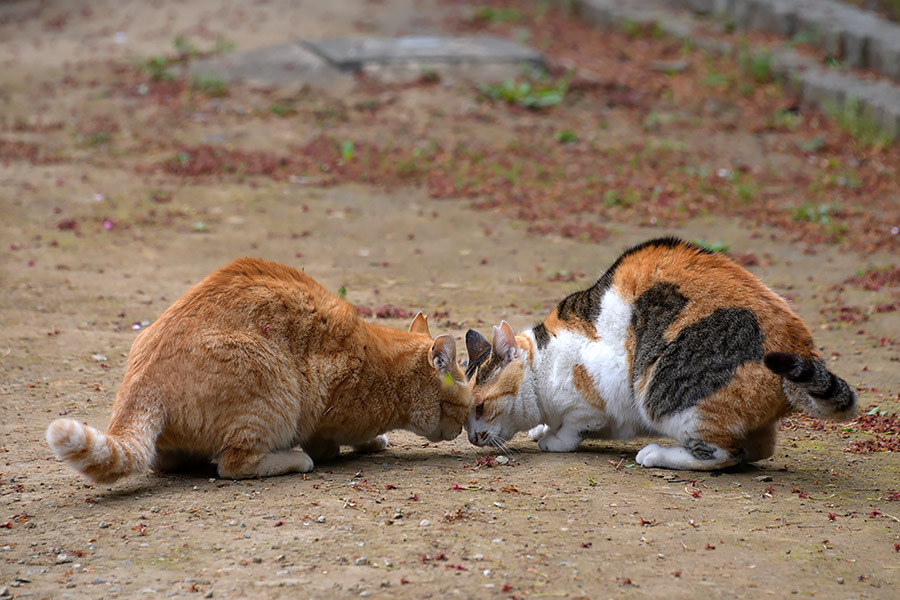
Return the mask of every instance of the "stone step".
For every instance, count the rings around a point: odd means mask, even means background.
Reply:
[[[838,4],[829,0],[816,0],[809,2],[802,0],[574,0],[577,13],[587,22],[605,26],[620,26],[627,22],[656,26],[667,34],[708,50],[725,53],[738,52],[733,44],[714,37],[704,36],[701,32],[709,29],[709,20],[700,16],[715,13],[728,15],[736,27],[760,29],[785,35],[807,30],[814,21],[794,10],[801,4]],[[900,85],[886,77],[879,80],[845,67],[829,67],[814,59],[785,47],[772,51],[772,67],[775,75],[796,91],[804,104],[829,112],[851,109],[864,111],[879,125],[888,137],[900,137]],[[880,56],[882,61],[893,61],[891,68],[900,68],[900,56],[891,59],[889,52],[878,54],[871,49],[883,44],[892,48],[900,43],[900,34],[890,39],[868,37],[865,42],[849,43],[854,35],[860,35],[861,29],[841,29],[835,24],[834,33],[822,36],[845,55],[856,53],[871,61],[873,56]],[[892,25],[860,18],[880,32],[882,25],[891,31],[898,28]],[[819,27],[820,32],[831,31],[823,26]]]

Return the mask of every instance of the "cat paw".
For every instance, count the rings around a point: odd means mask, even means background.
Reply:
[[[541,450],[547,452],[570,452],[575,450],[580,443],[581,439],[571,439],[551,434],[546,434],[538,440],[538,445]]]
[[[386,448],[389,444],[388,438],[385,434],[381,434],[365,443],[354,446],[355,451],[362,453],[369,453],[381,451]]]
[[[538,441],[546,435],[549,430],[549,426],[544,424],[536,426],[529,430],[527,434],[529,438],[535,441]]]
[[[644,467],[650,468],[652,467],[663,466],[665,454],[665,449],[660,445],[653,443],[646,446],[638,452],[635,459],[636,463]]]

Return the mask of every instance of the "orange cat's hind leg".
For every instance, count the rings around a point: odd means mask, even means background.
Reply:
[[[314,465],[312,458],[304,452],[296,450],[278,450],[266,453],[250,452],[239,449],[232,449],[224,451],[218,460],[218,473],[221,478],[230,479],[244,479],[258,477],[266,477],[298,472],[303,473],[311,471]]]
[[[354,451],[362,453],[369,453],[378,452],[386,448],[389,444],[387,436],[382,434],[362,444],[354,445]]]

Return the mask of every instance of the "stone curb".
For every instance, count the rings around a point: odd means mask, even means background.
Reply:
[[[834,58],[852,67],[870,68],[900,83],[900,25],[885,20],[872,13],[841,2],[830,0],[668,0],[671,4],[689,9],[699,14],[711,14],[731,20],[736,28],[774,33],[787,38],[802,36]]]
[[[802,4],[837,4],[828,0],[646,0],[573,0],[576,13],[586,22],[608,27],[621,25],[628,22],[656,26],[668,35],[690,42],[695,46],[715,52],[732,53],[737,51],[733,44],[713,38],[704,38],[694,33],[710,23],[695,16],[691,11],[729,10],[735,23],[760,24],[770,27],[767,31],[804,31],[809,17],[790,10]],[[900,86],[888,80],[878,81],[867,80],[845,69],[827,67],[790,49],[773,51],[771,63],[774,74],[795,90],[803,104],[829,112],[850,108],[860,111],[875,122],[888,137],[900,137]],[[900,46],[900,32],[896,39],[854,38],[835,27],[824,39],[829,39],[834,48],[844,48],[845,40],[860,39],[858,43],[845,42],[848,49],[871,61],[873,56],[881,56],[881,60],[895,61],[890,67],[900,69],[900,56],[889,58],[889,53],[878,54],[872,50],[883,43],[889,47]],[[874,28],[885,23],[872,23],[868,18],[866,22]]]

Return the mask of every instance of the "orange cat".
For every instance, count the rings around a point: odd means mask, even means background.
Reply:
[[[408,333],[365,322],[357,316],[353,308],[295,269],[259,259],[241,258],[216,271],[191,288],[135,339],[123,383],[117,394],[110,424],[106,434],[71,419],[56,419],[47,430],[47,442],[58,457],[94,481],[107,483],[146,469],[169,470],[197,456],[216,463],[220,477],[237,479],[310,471],[316,462],[337,456],[341,445],[351,445],[359,451],[379,451],[387,445],[386,431],[403,427],[433,441],[454,439],[460,432],[472,398],[456,359],[456,344],[450,334],[431,339],[424,315],[417,314]]]

